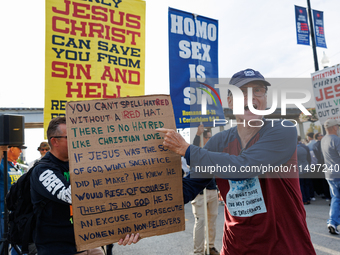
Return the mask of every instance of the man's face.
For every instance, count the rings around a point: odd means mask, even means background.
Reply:
[[[22,150],[18,147],[13,147],[11,148],[11,152],[12,156],[11,154],[13,160],[17,160],[22,152]]]
[[[60,154],[64,159],[68,159],[68,153],[67,138],[63,137],[59,138],[54,138],[52,139],[57,139],[57,144],[56,148]],[[59,127],[60,132],[61,130],[61,134],[57,136],[67,136],[66,124],[60,124]]]
[[[207,133],[206,137],[203,137],[203,141],[204,145],[208,142],[212,135],[211,136],[211,132],[207,132]]]
[[[236,116],[247,121],[249,120],[256,119],[262,119],[263,116],[253,114],[249,109],[248,106],[248,97],[250,96],[252,97],[252,101],[253,107],[257,110],[265,110],[267,106],[267,102],[266,87],[259,83],[255,83],[251,82],[239,88],[243,91],[244,97],[244,113],[245,114]],[[232,106],[233,100],[232,96],[228,96],[228,103],[231,108]],[[248,95],[248,87],[252,87],[253,94],[252,95]]]
[[[40,148],[39,151],[41,155],[41,157],[44,157],[45,155],[48,151],[48,149]]]

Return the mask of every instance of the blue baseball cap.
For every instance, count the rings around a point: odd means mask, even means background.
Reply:
[[[231,79],[229,83],[230,85],[234,85],[240,88],[242,86],[253,81],[261,81],[266,86],[271,86],[271,84],[265,80],[263,76],[259,72],[252,69],[245,69],[234,74]]]

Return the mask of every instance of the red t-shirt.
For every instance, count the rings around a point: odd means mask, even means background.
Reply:
[[[225,219],[223,245],[221,255],[234,254],[246,254],[271,255],[288,254],[311,255],[315,253],[310,237],[306,222],[306,215],[301,196],[298,173],[296,173],[296,178],[281,178],[284,176],[272,176],[276,173],[270,173],[271,177],[265,174],[256,180],[260,183],[260,189],[252,188],[246,190],[237,194],[262,191],[262,196],[244,200],[249,204],[254,205],[252,210],[256,210],[256,204],[262,197],[267,212],[254,212],[248,210],[228,209],[228,203],[227,195],[230,190],[230,181],[223,179],[217,178],[216,181],[221,194],[226,204],[225,209]],[[238,140],[236,139],[223,151],[231,155],[239,155],[241,151],[241,147]],[[289,166],[292,164],[297,165],[297,156],[295,152],[291,159],[284,165]],[[254,144],[259,138],[258,134],[248,145],[248,148]],[[235,216],[231,215],[230,210],[237,213],[239,211],[242,216]],[[248,217],[247,212],[254,215]]]
[[[217,185],[225,202],[225,218],[223,243],[221,255],[230,254],[234,255],[243,254],[268,255],[290,254],[309,255],[316,254],[312,244],[306,222],[306,214],[302,200],[299,182],[299,171],[292,171],[297,164],[296,144],[297,140],[296,129],[276,125],[273,127],[266,125],[250,140],[246,147],[242,149],[236,128],[221,132],[211,138],[203,149],[190,145],[190,166],[218,165],[221,169],[225,166],[232,166],[239,172],[252,167],[273,167],[290,170],[287,172],[281,171],[261,174],[247,174],[241,175],[230,172],[214,173]],[[201,181],[192,176],[185,185],[184,193],[185,201],[195,194],[195,186]]]

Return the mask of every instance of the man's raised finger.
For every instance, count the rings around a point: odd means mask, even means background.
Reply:
[[[169,132],[174,131],[173,129],[160,128],[156,128],[158,129],[154,129],[159,132],[165,133],[165,134]]]

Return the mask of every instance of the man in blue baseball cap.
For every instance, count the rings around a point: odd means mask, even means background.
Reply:
[[[279,121],[273,122],[264,121],[263,116],[252,113],[249,109],[248,100],[252,103],[252,107],[258,110],[265,110],[267,105],[267,90],[270,85],[259,72],[251,69],[246,69],[234,74],[229,83],[241,89],[244,95],[244,114],[235,115],[237,125],[214,135],[203,148],[188,144],[175,130],[165,129],[157,129],[165,134],[163,145],[175,152],[185,157],[191,169],[191,173],[183,179],[183,188],[184,202],[186,203],[193,199],[209,182],[214,175],[225,204],[225,218],[223,243],[220,255],[235,254],[259,254],[263,255],[282,254],[297,254],[310,255],[315,253],[310,237],[306,222],[306,215],[300,191],[296,149],[297,132],[295,127],[287,122],[284,127]],[[202,179],[202,174],[195,179],[193,175],[210,169],[210,178],[206,174]],[[230,92],[228,98],[229,107],[233,107],[233,96]],[[248,91],[248,87],[252,87],[252,95]]]
[[[239,88],[246,84],[250,83],[251,82],[260,82],[264,85],[267,86],[271,86],[271,84],[265,80],[265,79],[261,74],[260,72],[252,70],[253,69],[248,69],[237,72],[233,75],[230,81],[230,84],[239,87]]]

